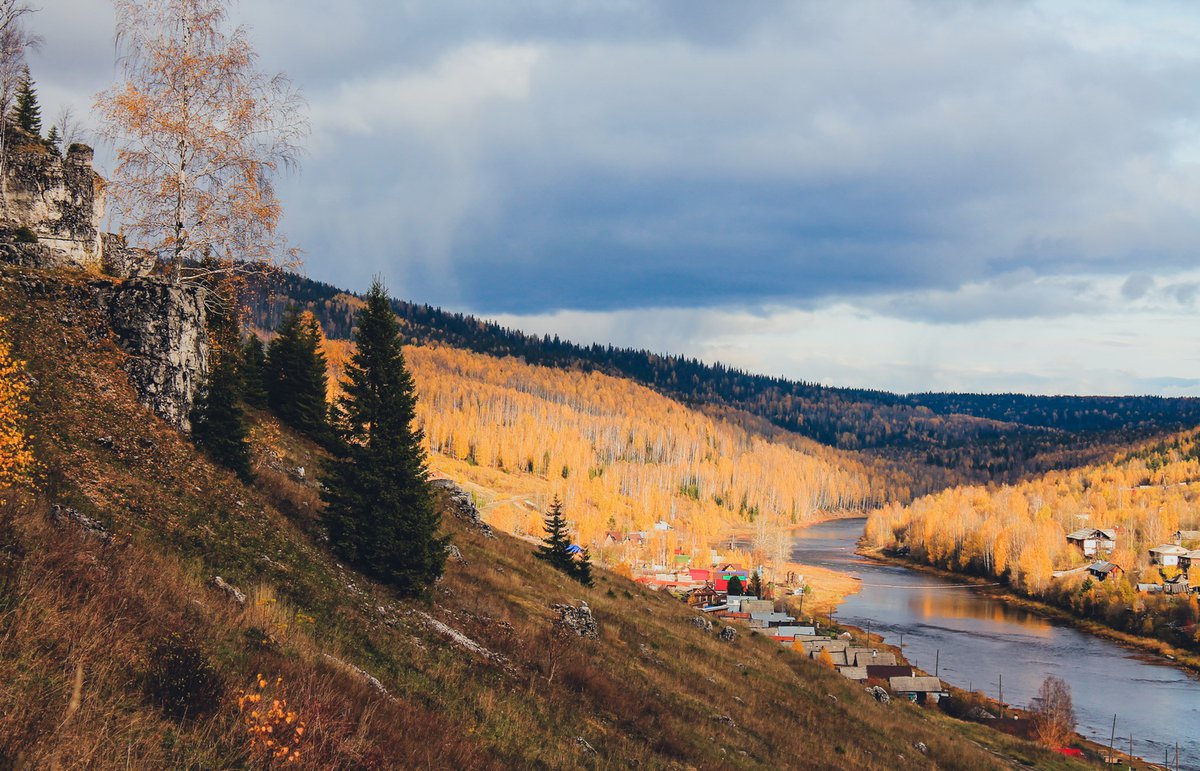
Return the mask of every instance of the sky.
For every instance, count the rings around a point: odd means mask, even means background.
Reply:
[[[288,236],[302,250],[310,277],[362,291],[378,273],[398,297],[484,316],[535,333],[685,354],[754,371],[838,385],[891,389],[1062,393],[1200,395],[1200,87],[1200,3],[1099,0],[863,0],[733,3],[708,0],[338,0],[241,0],[230,13],[248,28],[263,70],[286,72],[307,99],[311,130],[301,171],[278,182]],[[112,6],[105,0],[47,0],[31,20],[45,44],[29,58],[48,123],[66,105],[87,125],[94,95],[116,80]]]

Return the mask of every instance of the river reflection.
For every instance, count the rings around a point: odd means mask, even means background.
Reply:
[[[908,660],[958,686],[982,690],[994,698],[999,696],[1002,678],[1004,702],[1026,707],[1047,674],[1059,675],[1071,685],[1081,733],[1108,744],[1114,712],[1117,716],[1117,733],[1125,749],[1132,730],[1135,754],[1161,762],[1168,746],[1173,762],[1175,741],[1180,743],[1181,768],[1200,771],[1200,682],[1176,668],[1140,659],[1136,652],[1006,604],[953,581],[903,568],[876,563],[853,554],[864,524],[862,519],[828,521],[797,532],[792,558],[859,576],[862,589],[840,605],[835,618],[883,634],[890,643],[903,645]]]

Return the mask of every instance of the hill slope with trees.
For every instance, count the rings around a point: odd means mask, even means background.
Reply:
[[[718,409],[734,409],[756,415],[780,427],[836,448],[864,451],[906,464],[916,479],[916,492],[932,491],[954,482],[1012,481],[1039,472],[1101,460],[1114,446],[1200,425],[1200,398],[1036,396],[1013,394],[899,394],[867,389],[838,388],[751,373],[686,357],[601,345],[580,345],[549,336],[530,335],[470,316],[397,299],[393,304],[403,323],[407,343],[418,345],[442,344],[494,356],[516,356],[531,364],[599,372],[629,378],[692,405]],[[289,303],[313,311],[331,338],[348,339],[359,297],[334,286],[285,273],[254,291],[250,319],[259,329],[274,330]]]
[[[742,634],[731,644],[689,622],[695,611],[600,569],[590,589],[535,558],[531,546],[447,515],[443,520],[456,548],[428,603],[405,600],[394,591],[338,564],[320,533],[318,484],[298,468],[318,468],[329,453],[266,413],[249,407],[253,485],[212,461],[142,403],[122,368],[125,357],[78,275],[0,282],[0,317],[30,387],[21,422],[36,457],[35,487],[18,485],[0,500],[0,767],[61,767],[570,768],[634,764],[646,768],[757,768],[787,765],[870,768],[1001,768],[1018,745],[997,734],[982,748],[946,716],[903,703],[878,704],[861,688],[759,636]],[[598,635],[562,649],[550,646],[561,605],[589,603]],[[1019,756],[1055,764],[1052,756],[1021,744]]]

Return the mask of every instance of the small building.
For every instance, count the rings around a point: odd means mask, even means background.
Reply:
[[[776,627],[796,620],[795,618],[785,613],[755,611],[751,610],[751,627],[760,628]],[[747,603],[743,603],[741,607],[746,608]]]
[[[893,677],[911,677],[913,673],[911,666],[899,665],[869,664],[865,668],[869,679],[877,679],[887,682]]]
[[[1114,529],[1098,528],[1082,528],[1067,535],[1066,540],[1071,544],[1080,548],[1085,556],[1093,556],[1100,552],[1110,553],[1115,547],[1116,533]]]
[[[812,638],[816,636],[814,627],[810,626],[782,625],[773,629],[774,634],[782,636]]]
[[[1119,577],[1124,571],[1119,565],[1108,561],[1097,561],[1089,565],[1087,569],[1089,574],[1101,581],[1105,581],[1108,577],[1113,576]]]
[[[746,612],[757,613],[774,613],[774,600],[765,600],[757,598],[743,600],[741,604],[741,609]]]
[[[693,590],[688,594],[688,605],[693,606],[706,607],[721,604],[725,597],[718,592],[709,584]]]
[[[1200,541],[1200,530],[1181,530],[1176,531],[1172,536],[1176,545],[1181,545],[1186,542],[1191,543],[1191,542]]]
[[[853,666],[838,666],[838,671],[841,675],[852,681],[859,682],[864,682],[869,678],[865,667]]]
[[[705,569],[690,568],[688,572],[691,580],[699,582],[708,582],[712,580],[712,571]]]
[[[878,665],[895,665],[896,661],[895,654],[889,651],[879,651],[879,649],[858,647],[849,647],[847,650],[847,655],[849,662],[857,666]]]
[[[1150,594],[1157,593],[1161,593],[1163,589],[1162,585],[1155,583],[1136,583],[1136,590],[1140,593],[1146,593]]]
[[[1179,556],[1179,566],[1182,570],[1186,571],[1195,566],[1200,566],[1200,549],[1190,550],[1187,554]]]
[[[1152,564],[1163,566],[1178,566],[1180,557],[1188,554],[1189,550],[1183,548],[1175,544],[1162,544],[1149,550],[1150,559]]]
[[[618,532],[616,531],[606,531],[602,540],[603,545],[608,546],[616,545],[622,543],[627,539]]]
[[[653,525],[653,529],[660,532],[667,532],[673,529],[671,525],[664,520],[659,520]]]
[[[907,698],[918,703],[937,703],[948,694],[939,678],[927,676],[901,676],[889,678],[889,688],[895,696]]]

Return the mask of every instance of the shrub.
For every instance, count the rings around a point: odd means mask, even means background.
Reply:
[[[237,702],[244,726],[249,736],[250,750],[252,756],[266,767],[293,763],[299,760],[307,726],[296,710],[290,707],[282,680],[278,676],[272,684],[261,674],[257,674],[254,688],[241,691]]]
[[[172,632],[154,641],[149,654],[148,687],[151,698],[166,714],[175,719],[195,718],[211,713],[217,706],[224,691],[220,676],[190,634]]]

